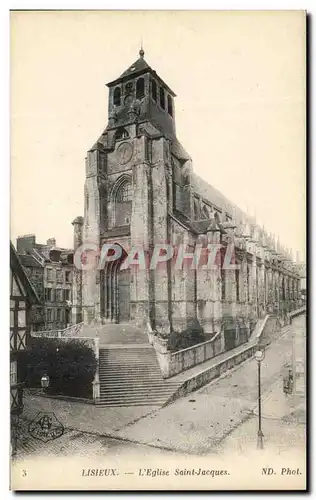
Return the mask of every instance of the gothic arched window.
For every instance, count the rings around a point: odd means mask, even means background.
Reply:
[[[157,102],[157,85],[155,80],[151,80],[151,93],[153,100]]]
[[[160,87],[160,104],[161,108],[165,109],[165,93],[163,87]]]
[[[130,179],[124,179],[118,186],[114,193],[114,203],[115,207],[113,224],[118,227],[130,224],[132,209],[132,185]]]
[[[139,78],[136,83],[136,99],[141,99],[144,97],[145,93],[145,89],[144,78]]]
[[[117,193],[116,197],[116,201],[119,202],[127,202],[132,200],[132,187],[130,182],[129,181],[125,181],[120,187]]]
[[[169,94],[167,98],[168,110],[168,114],[171,116],[173,116],[173,110],[172,99],[170,95]]]
[[[118,86],[117,88],[115,88],[113,96],[113,102],[114,106],[120,106],[121,104],[121,90]]]

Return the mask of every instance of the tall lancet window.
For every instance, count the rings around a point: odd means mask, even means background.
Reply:
[[[171,116],[173,116],[173,108],[172,99],[170,95],[168,95],[167,100],[168,110],[168,114]]]
[[[129,225],[131,220],[132,206],[132,183],[128,180],[124,180],[119,186],[116,192],[115,199],[115,226],[120,226]]]
[[[145,93],[145,91],[144,78],[140,78],[137,80],[136,87],[136,97],[137,99],[141,99],[144,97]]]
[[[119,87],[117,87],[114,91],[113,98],[113,102],[114,106],[120,106],[121,104],[121,91]]]

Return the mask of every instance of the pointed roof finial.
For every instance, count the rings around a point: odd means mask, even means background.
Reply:
[[[141,47],[139,51],[139,54],[140,58],[143,58],[145,53],[143,49],[143,41],[141,38]]]

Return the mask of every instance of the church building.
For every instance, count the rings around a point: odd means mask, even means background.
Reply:
[[[206,340],[221,332],[223,349],[229,349],[247,341],[257,321],[269,313],[276,313],[283,321],[288,312],[298,306],[300,295],[300,277],[288,251],[271,235],[257,225],[255,220],[237,208],[218,191],[194,173],[191,158],[177,138],[175,93],[145,60],[142,48],[137,60],[116,79],[108,84],[108,123],[102,134],[87,153],[84,193],[84,217],[78,217],[73,221],[75,251],[86,242],[101,249],[104,244],[119,245],[122,249],[121,258],[106,263],[102,269],[74,270],[72,314],[73,323],[83,322],[87,324],[129,323],[145,329],[148,325],[157,336],[171,340],[191,332],[199,332],[200,337]],[[184,258],[185,264],[178,270],[174,258],[162,260],[156,268],[133,265],[126,266],[130,248],[142,248],[146,257],[161,247],[163,256],[167,244],[174,249],[174,256],[185,248],[185,255],[194,253],[200,244],[202,258],[208,245],[218,245],[217,265],[209,266],[190,265],[190,257]],[[231,265],[226,268],[223,264],[228,247],[233,249]]]

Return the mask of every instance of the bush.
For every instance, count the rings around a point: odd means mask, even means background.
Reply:
[[[37,338],[33,337],[30,341],[28,349],[25,353],[21,368],[24,372],[25,378],[27,382],[27,386],[32,388],[41,387],[41,377],[46,373],[50,379],[49,387],[46,393],[54,395],[63,395],[86,398],[92,398],[92,384],[97,366],[97,361],[94,352],[84,341],[74,340],[65,342],[60,339],[46,338]]]
[[[203,342],[206,340],[204,335],[203,330],[199,323],[196,321],[191,324],[187,329],[180,333],[173,332],[170,336],[169,341],[169,350],[173,352],[188,348]]]

